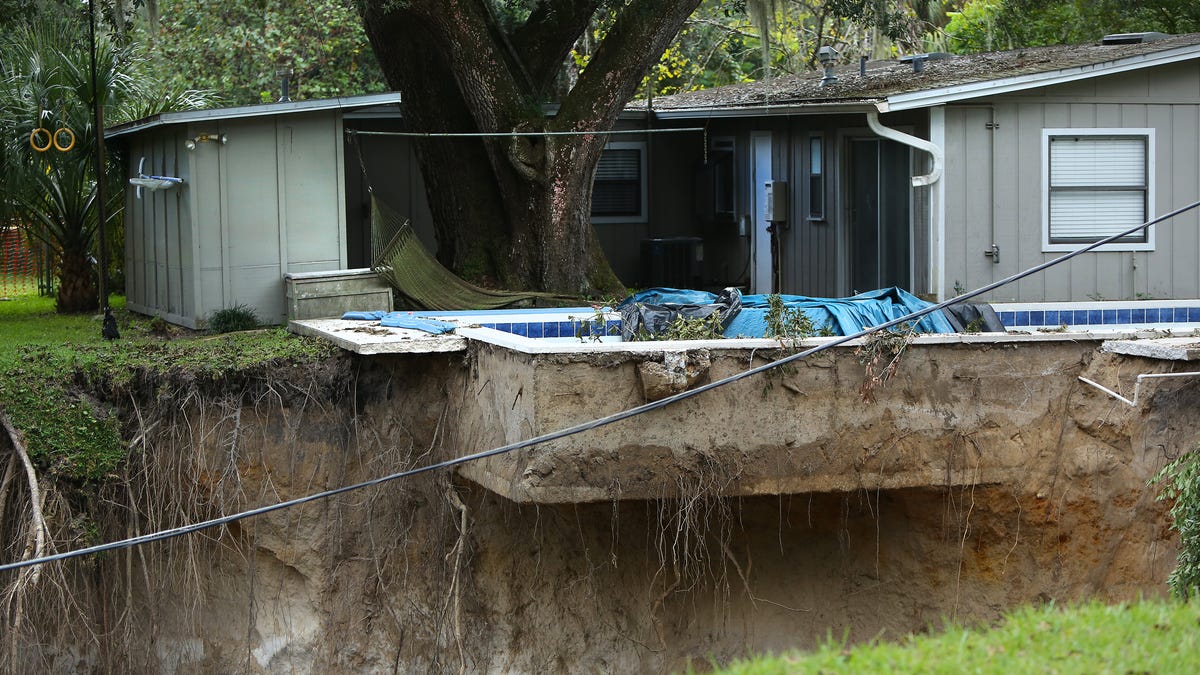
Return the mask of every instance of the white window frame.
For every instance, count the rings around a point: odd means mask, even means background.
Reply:
[[[1140,137],[1146,140],[1146,219],[1153,218],[1155,213],[1154,197],[1155,187],[1155,128],[1047,128],[1042,130],[1041,142],[1042,150],[1042,168],[1041,177],[1042,199],[1041,209],[1042,217],[1042,252],[1070,252],[1086,246],[1088,242],[1051,242],[1050,229],[1050,145],[1052,137],[1069,136],[1077,137],[1094,136],[1125,137]],[[1117,242],[1098,247],[1093,251],[1155,251],[1155,226],[1147,228],[1145,242]]]
[[[591,223],[648,223],[648,192],[647,169],[647,143],[643,141],[614,141],[606,144],[605,150],[637,150],[639,158],[640,184],[640,205],[638,214],[626,216],[591,216]]]

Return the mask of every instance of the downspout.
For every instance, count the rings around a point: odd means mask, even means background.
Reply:
[[[943,172],[943,153],[941,148],[928,141],[882,125],[878,118],[878,113],[873,110],[865,112],[869,128],[879,136],[927,152],[932,156],[933,164],[930,173],[924,175],[912,177],[911,182],[914,187],[926,186],[931,185],[940,180]]]

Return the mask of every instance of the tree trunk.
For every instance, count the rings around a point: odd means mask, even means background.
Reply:
[[[58,270],[59,286],[56,298],[57,312],[62,313],[80,313],[98,310],[98,293],[94,268],[88,255],[82,252],[66,251],[62,255]]]
[[[606,137],[588,132],[609,130],[647,71],[700,0],[632,0],[611,11],[617,14],[587,68],[552,118],[541,109],[575,39],[585,31],[601,0],[547,0],[536,5],[526,23],[508,32],[498,24],[488,0],[410,0],[404,4],[377,0],[360,3],[366,31],[391,87],[404,93],[404,118],[412,131],[436,133],[491,133],[495,136],[421,139],[417,150],[438,239],[439,259],[461,275],[510,287],[568,294],[601,295],[623,290],[600,248],[590,221],[592,180]],[[538,135],[541,131],[573,132],[564,136]]]

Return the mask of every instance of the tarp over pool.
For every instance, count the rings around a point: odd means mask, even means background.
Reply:
[[[926,308],[933,305],[897,287],[864,292],[848,298],[820,298],[792,295],[780,295],[785,307],[799,309],[807,315],[816,329],[828,328],[834,335],[849,335]],[[724,332],[726,338],[744,337],[748,338],[769,337],[767,327],[768,296],[763,294],[741,296],[741,309],[728,324]],[[635,294],[624,300],[616,309],[620,310],[634,303],[650,305],[683,305],[700,306],[717,302],[718,295],[709,292],[666,288],[653,288]],[[939,310],[922,317],[915,326],[918,331],[929,333],[952,333],[956,330]]]

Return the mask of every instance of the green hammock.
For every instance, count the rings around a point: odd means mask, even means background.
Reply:
[[[384,279],[405,298],[419,308],[431,310],[460,310],[495,309],[538,298],[564,300],[569,297],[545,293],[483,289],[463,280],[440,264],[423,246],[408,221],[371,194],[373,260],[372,269]]]

